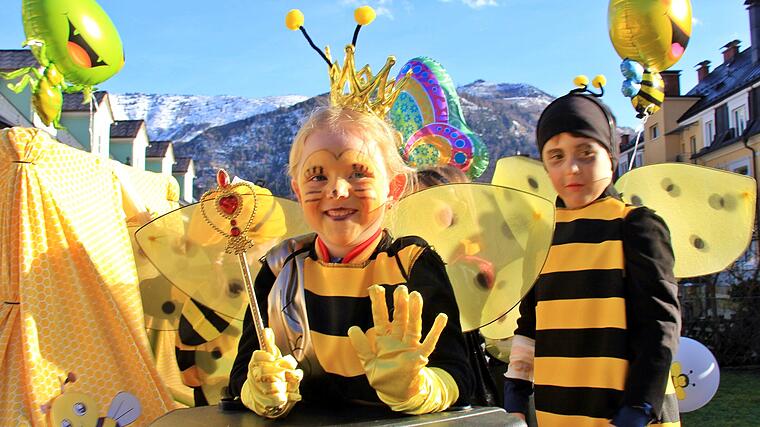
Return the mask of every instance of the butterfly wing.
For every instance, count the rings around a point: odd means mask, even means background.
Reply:
[[[725,269],[743,253],[751,240],[756,204],[756,184],[753,178],[721,170],[701,166],[678,163],[664,163],[637,168],[623,175],[615,185],[627,203],[646,206],[654,210],[669,226],[675,258],[674,273],[676,277],[692,277],[714,273]]]
[[[477,136],[469,129],[464,118],[455,85],[446,71],[439,63],[430,58],[418,57],[407,62],[400,71],[397,80],[402,78],[411,72],[411,77],[400,94],[390,111],[389,116],[395,128],[401,132],[405,142],[401,149],[402,154],[409,164],[416,167],[422,167],[448,164],[460,168],[472,178],[480,176],[486,169],[489,159],[487,149]]]
[[[426,240],[444,260],[460,310],[460,318],[463,330],[473,330],[494,321],[516,305],[533,284],[545,261],[551,241],[554,221],[554,205],[547,200],[522,191],[485,184],[466,183],[432,187],[403,198],[388,216],[386,224],[396,236],[417,235]]]

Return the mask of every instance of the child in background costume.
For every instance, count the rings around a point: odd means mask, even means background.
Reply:
[[[344,95],[345,80],[336,64],[331,64],[331,107],[316,111],[298,132],[290,152],[289,173],[295,194],[314,233],[285,241],[268,252],[255,282],[255,290],[264,322],[269,325],[264,334],[271,352],[260,350],[248,310],[236,360],[231,373],[230,392],[256,413],[269,418],[284,417],[299,399],[328,403],[361,402],[386,405],[395,411],[418,414],[445,410],[456,402],[463,405],[471,394],[472,380],[453,290],[440,257],[419,237],[392,238],[382,227],[385,212],[404,192],[411,172],[397,152],[400,136],[383,118],[398,92],[386,87],[387,70],[393,63],[391,59],[382,71],[362,82],[383,87],[379,90],[356,88]],[[346,47],[345,73],[353,73],[353,44]],[[373,92],[384,99],[368,99]]]
[[[537,126],[537,144],[543,163],[558,194],[555,233],[547,261],[535,286],[522,301],[505,383],[505,408],[509,413],[526,414],[529,394],[534,391],[538,426],[607,426],[644,426],[651,422],[678,425],[678,409],[669,373],[672,358],[676,351],[680,330],[680,314],[673,268],[674,259],[667,226],[651,209],[625,205],[611,184],[617,160],[615,121],[607,107],[591,95],[576,90],[554,101],[544,110]]]

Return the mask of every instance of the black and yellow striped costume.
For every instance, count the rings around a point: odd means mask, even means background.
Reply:
[[[423,336],[427,334],[437,313],[448,313],[449,321],[427,366],[441,368],[450,374],[458,385],[461,405],[470,396],[473,382],[453,291],[441,259],[423,240],[415,237],[405,237],[394,240],[386,232],[369,259],[360,264],[338,264],[319,261],[314,246],[315,234],[288,240],[271,250],[264,260],[264,264],[255,281],[255,291],[265,323],[274,330],[277,344],[283,354],[293,354],[305,374],[299,390],[305,401],[329,402],[336,403],[351,401],[382,403],[369,383],[347,335],[349,326],[357,325],[366,330],[373,326],[368,287],[377,284],[385,286],[391,314],[393,287],[405,283],[411,291],[419,291],[423,299]],[[237,357],[230,376],[230,391],[237,397],[247,377],[248,367],[253,351],[259,348],[249,311],[246,315]]]
[[[622,406],[642,407],[645,403],[651,405],[654,418],[668,426],[679,426],[677,402],[668,372],[680,332],[680,319],[675,280],[672,275],[673,256],[667,227],[650,209],[626,206],[610,187],[597,201],[581,209],[564,209],[559,198],[553,242],[546,263],[536,284],[520,305],[521,316],[515,334],[535,339],[534,380],[536,415],[539,426],[606,426]]]

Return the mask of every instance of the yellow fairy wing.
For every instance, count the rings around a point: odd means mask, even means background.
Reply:
[[[137,226],[129,226],[128,228],[136,265],[145,320],[145,328],[153,330],[177,330],[182,307],[187,297],[174,287],[171,282],[156,269],[136,242],[135,233]]]
[[[678,163],[666,163],[647,166],[635,169],[622,176],[615,185],[627,203],[646,206],[654,210],[667,224],[670,230],[675,259],[674,273],[676,277],[692,277],[714,273],[725,269],[743,253],[751,240],[756,202],[756,184],[754,179],[746,176],[701,166]]]
[[[503,340],[512,337],[517,326],[517,320],[520,316],[518,306],[506,313],[495,321],[481,328],[480,332],[485,338],[495,340]]]
[[[386,225],[396,236],[415,235],[422,237],[434,248],[447,264],[446,268],[459,306],[461,324],[464,331],[474,330],[496,320],[517,304],[533,284],[545,261],[551,241],[554,222],[554,203],[537,196],[514,189],[485,184],[466,183],[432,187],[403,198],[387,217]]]
[[[229,376],[237,355],[239,339],[242,333],[242,321],[235,321],[227,328],[220,337],[195,350],[195,359],[202,385],[202,389],[207,401],[211,405],[217,404],[223,396],[223,392],[229,382]]]
[[[548,200],[552,201],[556,200],[557,194],[541,162],[527,157],[519,156],[500,158],[497,162],[491,184],[513,188],[538,195]]]
[[[225,254],[232,227],[236,226],[255,245],[245,253],[254,278],[260,265],[258,260],[274,245],[285,238],[308,232],[297,202],[272,196],[268,190],[253,186],[240,186],[235,191],[239,197],[240,211],[234,226],[220,211],[219,197],[212,192],[206,194],[202,201],[165,214],[142,227],[136,233],[136,239],[143,253],[163,275],[183,293],[220,314],[241,320],[248,300],[237,255]]]

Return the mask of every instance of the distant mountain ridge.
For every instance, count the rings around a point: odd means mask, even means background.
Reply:
[[[142,119],[146,121],[150,139],[154,141],[169,140],[179,142],[188,141],[207,129],[298,103],[309,97],[299,95],[277,96],[258,98],[248,98],[233,96],[162,95],[158,94],[126,93],[128,94],[112,94],[114,114],[117,120],[130,119]]]
[[[215,170],[220,167],[244,179],[263,182],[274,194],[289,197],[291,192],[286,172],[290,145],[300,125],[315,108],[328,102],[326,94],[310,98],[295,96],[254,99],[235,97],[202,97],[167,95],[124,94],[115,96],[117,117],[146,120],[151,140],[174,140],[176,156],[194,157],[196,167],[195,196],[199,196],[214,185]],[[490,181],[497,158],[521,153],[536,156],[534,142],[535,126],[541,111],[555,98],[528,84],[494,83],[478,80],[458,88],[464,115],[470,128],[478,134],[488,148],[491,159],[489,167],[478,180],[486,182]]]

